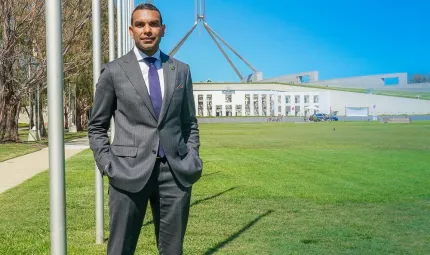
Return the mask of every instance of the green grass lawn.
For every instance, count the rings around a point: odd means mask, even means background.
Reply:
[[[0,162],[13,158],[28,154],[39,150],[44,148],[48,146],[48,140],[49,139],[45,138],[40,141],[34,142],[27,142],[28,130],[19,130],[19,135],[22,142],[16,143],[8,143],[0,144]],[[64,132],[64,141],[67,142],[79,138],[87,136],[87,131],[72,133]]]
[[[411,124],[388,124],[348,122],[320,123],[201,124],[201,155],[204,161],[204,173],[201,179],[193,188],[192,205],[185,243],[185,254],[412,254],[430,254],[430,122],[415,122]],[[48,172],[44,172],[23,184],[0,195],[0,254],[49,254],[50,245]],[[95,245],[94,180],[94,165],[91,152],[86,150],[66,162],[68,254],[104,254],[106,245]],[[156,254],[153,226],[150,222],[151,217],[149,208],[136,254]],[[107,201],[106,203],[106,238],[108,234]]]

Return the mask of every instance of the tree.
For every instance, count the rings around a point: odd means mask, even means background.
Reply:
[[[424,74],[418,74],[420,73],[416,74],[412,75],[412,76],[409,83],[425,83],[430,81],[430,73],[429,76],[427,76]]]
[[[44,1],[36,0],[2,0],[0,7],[0,142],[19,142],[18,131],[18,117],[24,97],[26,97],[39,85],[41,95],[46,94],[46,57]],[[65,79],[79,75],[75,72],[82,70],[91,61],[91,51],[81,50],[83,42],[91,41],[91,0],[63,0],[63,45],[64,75]],[[107,1],[103,1],[103,8],[106,9]],[[43,124],[43,114],[41,118]]]

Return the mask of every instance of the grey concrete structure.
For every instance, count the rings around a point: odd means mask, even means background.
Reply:
[[[318,71],[308,71],[310,72],[305,72],[294,74],[290,74],[278,77],[277,77],[261,80],[261,82],[279,82],[293,84],[295,84],[314,83],[318,81]]]
[[[279,82],[291,84],[317,85],[329,87],[346,88],[355,88],[381,90],[393,90],[430,92],[430,83],[418,83],[412,84],[408,83],[408,73],[393,73],[373,75],[342,78],[331,79],[327,80],[319,80],[318,78],[319,74],[317,70],[310,72],[306,72],[281,76],[262,80],[262,82]]]

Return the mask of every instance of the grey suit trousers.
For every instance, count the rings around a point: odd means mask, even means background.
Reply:
[[[192,187],[183,187],[178,181],[172,172],[168,162],[164,163],[157,160],[149,180],[142,190],[136,193],[127,192],[109,184],[109,205],[110,227],[110,234],[108,242],[107,253],[110,255],[125,255],[134,254],[144,219],[148,202],[149,201],[151,206],[156,237],[159,254],[166,255],[172,255],[183,254],[183,242],[188,220],[190,203],[191,191]]]

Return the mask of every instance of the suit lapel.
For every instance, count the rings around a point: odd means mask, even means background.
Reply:
[[[160,115],[159,119],[159,123],[161,123],[166,114],[169,105],[175,90],[175,85],[177,70],[177,62],[172,60],[169,56],[161,52],[161,59],[163,71],[164,81],[164,94],[162,106]]]
[[[144,104],[149,110],[153,117],[157,120],[148,91],[147,87],[143,78],[142,73],[140,69],[139,64],[133,50],[126,55],[122,61],[119,61],[120,66],[122,67],[125,73],[136,90],[138,94],[142,99]]]

